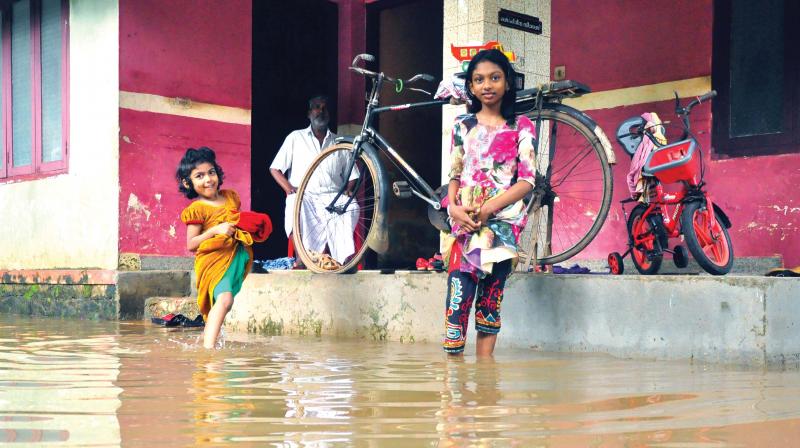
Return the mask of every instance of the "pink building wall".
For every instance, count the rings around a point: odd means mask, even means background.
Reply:
[[[366,52],[366,9],[364,0],[332,0],[338,4],[339,38],[338,75],[339,82],[338,103],[338,118],[339,124],[360,124],[364,118],[364,96],[363,92],[364,82],[362,78],[356,76],[348,69],[355,55]]]
[[[251,99],[252,0],[138,0],[120,2],[120,91],[184,99],[212,105],[240,108],[250,112]],[[179,220],[180,211],[190,203],[178,192],[174,173],[186,147],[208,146],[214,149],[225,172],[225,187],[235,189],[241,196],[243,210],[250,207],[250,125],[187,117],[174,114],[130,110],[121,106],[120,114],[120,252],[132,252],[141,254],[183,256],[192,255],[185,250],[185,227]]]
[[[597,91],[639,86],[711,75],[713,5],[711,0],[679,0],[663,2],[600,0],[593,2],[578,0],[561,0],[552,2],[551,74],[555,66],[565,65],[567,78],[584,82]],[[708,188],[713,198],[729,215],[733,223],[730,233],[736,255],[753,257],[781,255],[786,266],[800,265],[800,203],[796,188],[800,183],[800,154],[727,158],[720,157],[711,145],[711,107],[702,104],[693,111],[692,127],[704,150]],[[580,256],[588,258],[603,258],[611,251],[622,251],[626,244],[626,225],[618,202],[628,194],[624,177],[628,170],[630,160],[612,136],[621,120],[648,111],[656,111],[664,120],[675,120],[672,100],[653,103],[586,111],[608,134],[617,155],[618,164],[614,168],[614,199],[609,217],[599,236]]]

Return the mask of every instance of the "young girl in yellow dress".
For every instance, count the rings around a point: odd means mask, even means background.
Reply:
[[[236,227],[240,216],[240,198],[234,190],[220,190],[225,175],[217,163],[214,151],[206,147],[197,149],[189,148],[181,160],[176,173],[180,191],[189,199],[197,199],[181,212],[181,219],[187,226],[187,249],[195,253],[195,271],[197,279],[198,305],[205,321],[203,344],[204,348],[214,348],[225,318],[233,305],[234,297],[240,290],[243,282],[250,270],[253,258],[251,246],[254,240],[250,234]]]
[[[468,114],[458,117],[454,123],[448,191],[448,210],[452,231],[442,238],[442,252],[449,271],[445,321],[446,331],[444,350],[452,354],[461,354],[464,349],[470,310],[475,301],[476,354],[480,356],[492,355],[501,324],[500,309],[506,279],[516,263],[518,239],[527,219],[523,197],[532,190],[535,179],[534,154],[534,125],[526,116],[515,116],[514,109],[516,94],[513,81],[514,72],[506,56],[498,50],[485,50],[478,53],[469,63],[465,85],[470,99]]]

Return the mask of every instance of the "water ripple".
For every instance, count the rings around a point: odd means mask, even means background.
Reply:
[[[677,362],[637,362],[602,356],[549,354],[520,350],[499,350],[495,360],[448,359],[436,345],[381,343],[315,338],[228,335],[224,349],[210,352],[198,347],[199,331],[163,329],[136,322],[77,322],[0,316],[0,442],[44,443],[79,446],[160,445],[166,441],[175,446],[239,444],[289,446],[693,446],[791,446],[800,434],[800,376],[797,372],[694,365]]]

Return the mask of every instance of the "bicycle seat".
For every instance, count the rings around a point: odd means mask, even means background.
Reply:
[[[569,80],[564,80],[549,83],[529,89],[522,90],[517,92],[517,100],[524,100],[534,98],[539,94],[540,90],[543,97],[548,98],[562,98],[569,97],[571,98],[578,97],[591,92],[590,87],[580,82]]]
[[[642,130],[646,124],[644,119],[640,116],[634,116],[623,121],[619,126],[616,132],[616,139],[630,157],[633,157],[643,138]]]

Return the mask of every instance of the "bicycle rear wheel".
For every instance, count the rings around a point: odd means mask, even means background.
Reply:
[[[631,258],[637,271],[643,275],[653,275],[658,273],[663,261],[663,254],[661,244],[661,237],[658,231],[645,216],[648,206],[644,204],[639,204],[632,211],[628,219],[627,226],[629,237],[632,241],[631,252]],[[663,217],[659,214],[656,219],[663,219]]]
[[[309,270],[319,273],[342,273],[355,271],[367,248],[367,244],[377,213],[378,191],[376,187],[376,169],[372,162],[364,153],[355,160],[353,171],[348,171],[347,167],[353,156],[353,145],[349,143],[340,143],[326,149],[312,162],[298,190],[294,210],[293,239],[297,255]],[[349,191],[335,200],[336,196],[343,188]]]
[[[537,127],[537,143],[536,160],[538,175],[529,207],[528,223],[520,236],[519,247],[520,262],[517,269],[526,270],[534,263],[551,265],[569,259],[585,248],[599,232],[609,212],[613,189],[611,170],[604,148],[592,129],[588,128],[583,122],[564,111],[544,109],[540,112],[534,111],[527,114]]]

